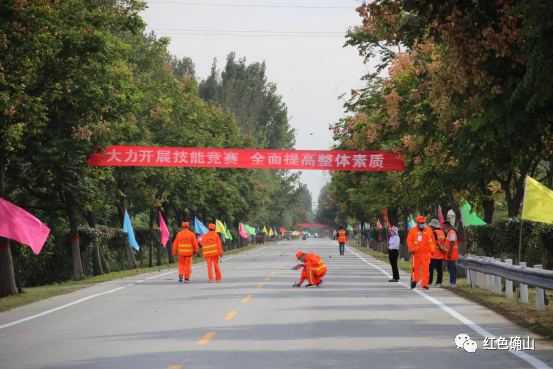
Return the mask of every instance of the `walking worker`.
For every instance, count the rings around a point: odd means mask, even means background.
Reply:
[[[346,231],[344,231],[342,226],[340,226],[340,230],[338,232],[338,239],[340,255],[344,255],[345,249],[345,244],[347,240],[346,235]]]
[[[296,255],[297,259],[303,262],[304,264],[299,282],[293,285],[293,287],[301,287],[301,284],[307,279],[309,283],[305,287],[310,287],[315,286],[320,287],[323,283],[322,277],[326,275],[327,269],[325,264],[322,260],[319,255],[312,253],[304,253],[303,251],[299,251]]]
[[[436,284],[433,285],[433,287],[441,287],[442,282],[443,278],[443,267],[442,262],[445,252],[444,246],[445,242],[445,235],[441,228],[439,221],[437,219],[433,219],[428,225],[432,230],[434,235],[434,239],[436,243],[436,247],[432,255],[429,268],[429,285],[432,285],[433,281],[434,269],[436,269],[437,273],[437,277]]]
[[[209,224],[208,226],[209,232],[203,235],[203,237],[200,243],[202,247],[202,253],[207,263],[207,267],[208,273],[209,283],[213,283],[213,276],[212,265],[215,270],[215,277],[218,284],[221,279],[221,274],[219,266],[219,256],[222,256],[224,253],[222,247],[221,240],[217,232],[215,232],[215,224]]]
[[[391,236],[388,243],[389,255],[389,259],[392,269],[393,275],[393,279],[389,280],[389,282],[398,282],[400,278],[397,264],[398,260],[400,239],[398,233],[398,227],[391,227],[390,234],[391,232]]]
[[[195,234],[189,230],[189,222],[183,222],[182,225],[183,229],[178,233],[173,243],[173,255],[174,257],[178,251],[179,275],[179,282],[183,282],[183,275],[184,277],[185,283],[188,283],[191,275],[191,266],[193,262],[193,256],[199,252],[199,246]]]
[[[426,224],[426,219],[423,215],[416,218],[417,226],[410,229],[407,239],[407,244],[411,253],[412,265],[412,276],[411,289],[415,289],[417,284],[420,279],[421,267],[422,269],[422,276],[421,287],[426,290],[428,290],[430,257],[435,248],[435,243],[432,231]]]
[[[444,230],[446,234],[445,243],[445,253],[444,257],[447,263],[448,270],[450,275],[450,279],[449,283],[444,285],[444,287],[456,287],[456,264],[459,259],[458,239],[455,231],[451,227],[451,223],[448,221],[444,221]]]

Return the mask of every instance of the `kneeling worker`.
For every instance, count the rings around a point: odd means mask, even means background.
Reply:
[[[185,283],[189,282],[191,271],[191,265],[193,262],[193,255],[199,253],[199,246],[195,234],[189,230],[189,222],[182,222],[183,229],[177,235],[173,243],[173,255],[174,257],[178,251],[179,275],[179,282],[183,282],[183,275],[185,279]]]
[[[222,244],[219,235],[215,231],[215,224],[209,224],[208,226],[209,232],[204,235],[200,243],[202,246],[202,253],[207,262],[207,266],[208,272],[209,283],[213,283],[213,277],[212,264],[215,271],[216,282],[220,282],[221,278],[221,274],[218,263],[219,263],[219,256],[223,254]]]
[[[320,287],[323,283],[322,277],[326,274],[327,270],[326,266],[322,260],[319,255],[312,253],[304,253],[303,251],[299,251],[296,255],[297,259],[302,261],[304,264],[300,278],[300,282],[294,284],[294,287],[300,287],[304,280],[308,280],[309,284],[305,285],[308,287],[315,286]]]

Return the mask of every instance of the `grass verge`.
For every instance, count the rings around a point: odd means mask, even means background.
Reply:
[[[474,288],[469,285],[466,278],[457,278],[457,288],[446,288],[449,290],[469,300],[477,303],[503,316],[512,322],[522,327],[526,328],[553,341],[553,304],[546,305],[545,311],[535,311],[535,292],[533,288],[528,287],[529,300],[529,304],[522,304],[515,299],[509,299],[504,296],[496,295],[487,290],[475,287]],[[377,251],[371,250],[355,244],[347,244],[360,251],[374,257],[379,260],[389,263],[388,255]],[[398,267],[410,274],[411,268],[409,261],[402,262],[398,260]],[[449,281],[449,274],[446,269],[443,273],[443,279],[445,282]],[[548,300],[553,300],[553,295],[550,291],[546,291]]]
[[[57,284],[36,287],[24,288],[23,293],[0,298],[0,312],[5,311],[38,301],[50,298],[55,296],[69,293],[101,283],[109,281],[131,277],[145,273],[172,269],[177,267],[178,263],[159,266],[140,268],[110,273],[98,276],[94,276],[86,277],[80,281],[69,281]],[[222,260],[227,256],[251,250],[257,247],[255,244],[237,249],[229,250],[225,251],[225,255]],[[194,257],[194,263],[200,263],[206,260],[202,257]]]

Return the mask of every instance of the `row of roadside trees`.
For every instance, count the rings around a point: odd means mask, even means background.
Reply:
[[[87,167],[87,157],[93,152],[111,145],[233,148],[291,148],[294,144],[294,131],[289,126],[286,108],[276,90],[276,86],[266,80],[264,64],[247,65],[244,59],[236,61],[233,54],[229,55],[225,72],[220,75],[217,71],[201,84],[195,79],[194,64],[189,58],[178,59],[167,51],[169,39],[143,34],[145,26],[140,15],[146,4],[139,1],[69,1],[14,1],[0,5],[0,170],[0,196],[20,206],[37,216],[51,228],[52,232],[41,254],[19,253],[18,257],[43,258],[45,269],[53,264],[60,246],[70,250],[72,271],[59,275],[57,282],[72,276],[76,280],[82,279],[87,268],[83,263],[79,234],[79,226],[121,228],[126,209],[140,226],[155,229],[160,211],[171,230],[177,230],[181,222],[197,217],[208,223],[221,218],[234,230],[241,221],[278,227],[308,220],[307,212],[299,205],[300,194],[308,191],[298,181],[298,177],[285,171],[201,168]],[[0,297],[15,293],[13,260],[10,247],[0,250]],[[241,113],[249,103],[246,99],[230,99],[231,94],[258,97],[256,110],[246,116]],[[91,263],[100,263],[103,245],[95,243],[92,249]],[[136,267],[133,250],[127,245],[129,267]],[[22,273],[41,274],[43,270],[23,270]],[[0,244],[8,244],[8,240],[0,238]],[[242,73],[253,69],[257,73]],[[93,270],[103,270],[94,265]]]
[[[519,216],[524,192],[524,180],[527,174],[553,189],[553,51],[551,16],[553,9],[547,0],[480,1],[462,2],[451,0],[425,2],[410,0],[388,1],[377,0],[363,3],[357,10],[362,22],[347,33],[347,45],[356,47],[367,62],[377,63],[377,72],[362,76],[366,83],[364,88],[351,91],[351,97],[346,104],[347,116],[330,127],[334,135],[336,149],[383,150],[403,152],[406,171],[399,173],[336,172],[327,190],[320,193],[331,199],[326,208],[334,206],[337,213],[345,219],[347,215],[361,223],[368,221],[374,224],[378,216],[382,220],[382,208],[387,206],[390,223],[406,225],[409,214],[418,213],[437,217],[436,209],[440,203],[445,216],[451,208],[460,220],[459,205],[462,198],[471,203],[487,223],[492,223],[499,202],[506,205],[499,212],[510,218]],[[318,220],[323,221],[325,206],[320,206]],[[461,239],[466,239],[462,223],[458,231]],[[463,243],[460,247],[465,254],[467,246]]]

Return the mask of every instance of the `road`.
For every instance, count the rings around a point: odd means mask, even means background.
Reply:
[[[154,369],[225,368],[487,368],[548,368],[553,366],[553,344],[509,322],[497,314],[442,289],[410,291],[408,274],[401,273],[402,284],[388,283],[389,266],[347,246],[345,255],[340,257],[336,241],[309,239],[267,245],[240,254],[224,257],[221,267],[223,282],[208,284],[205,264],[195,265],[190,284],[178,283],[176,269],[106,283],[29,305],[0,314],[0,369],[29,368],[118,368]],[[320,254],[329,269],[321,288],[292,288],[292,283],[299,279],[299,271],[290,270],[297,263],[294,256],[299,249]],[[509,338],[515,336],[535,338],[535,351],[483,350],[484,335]],[[456,348],[454,341],[457,334],[468,334],[478,345],[475,353]]]

